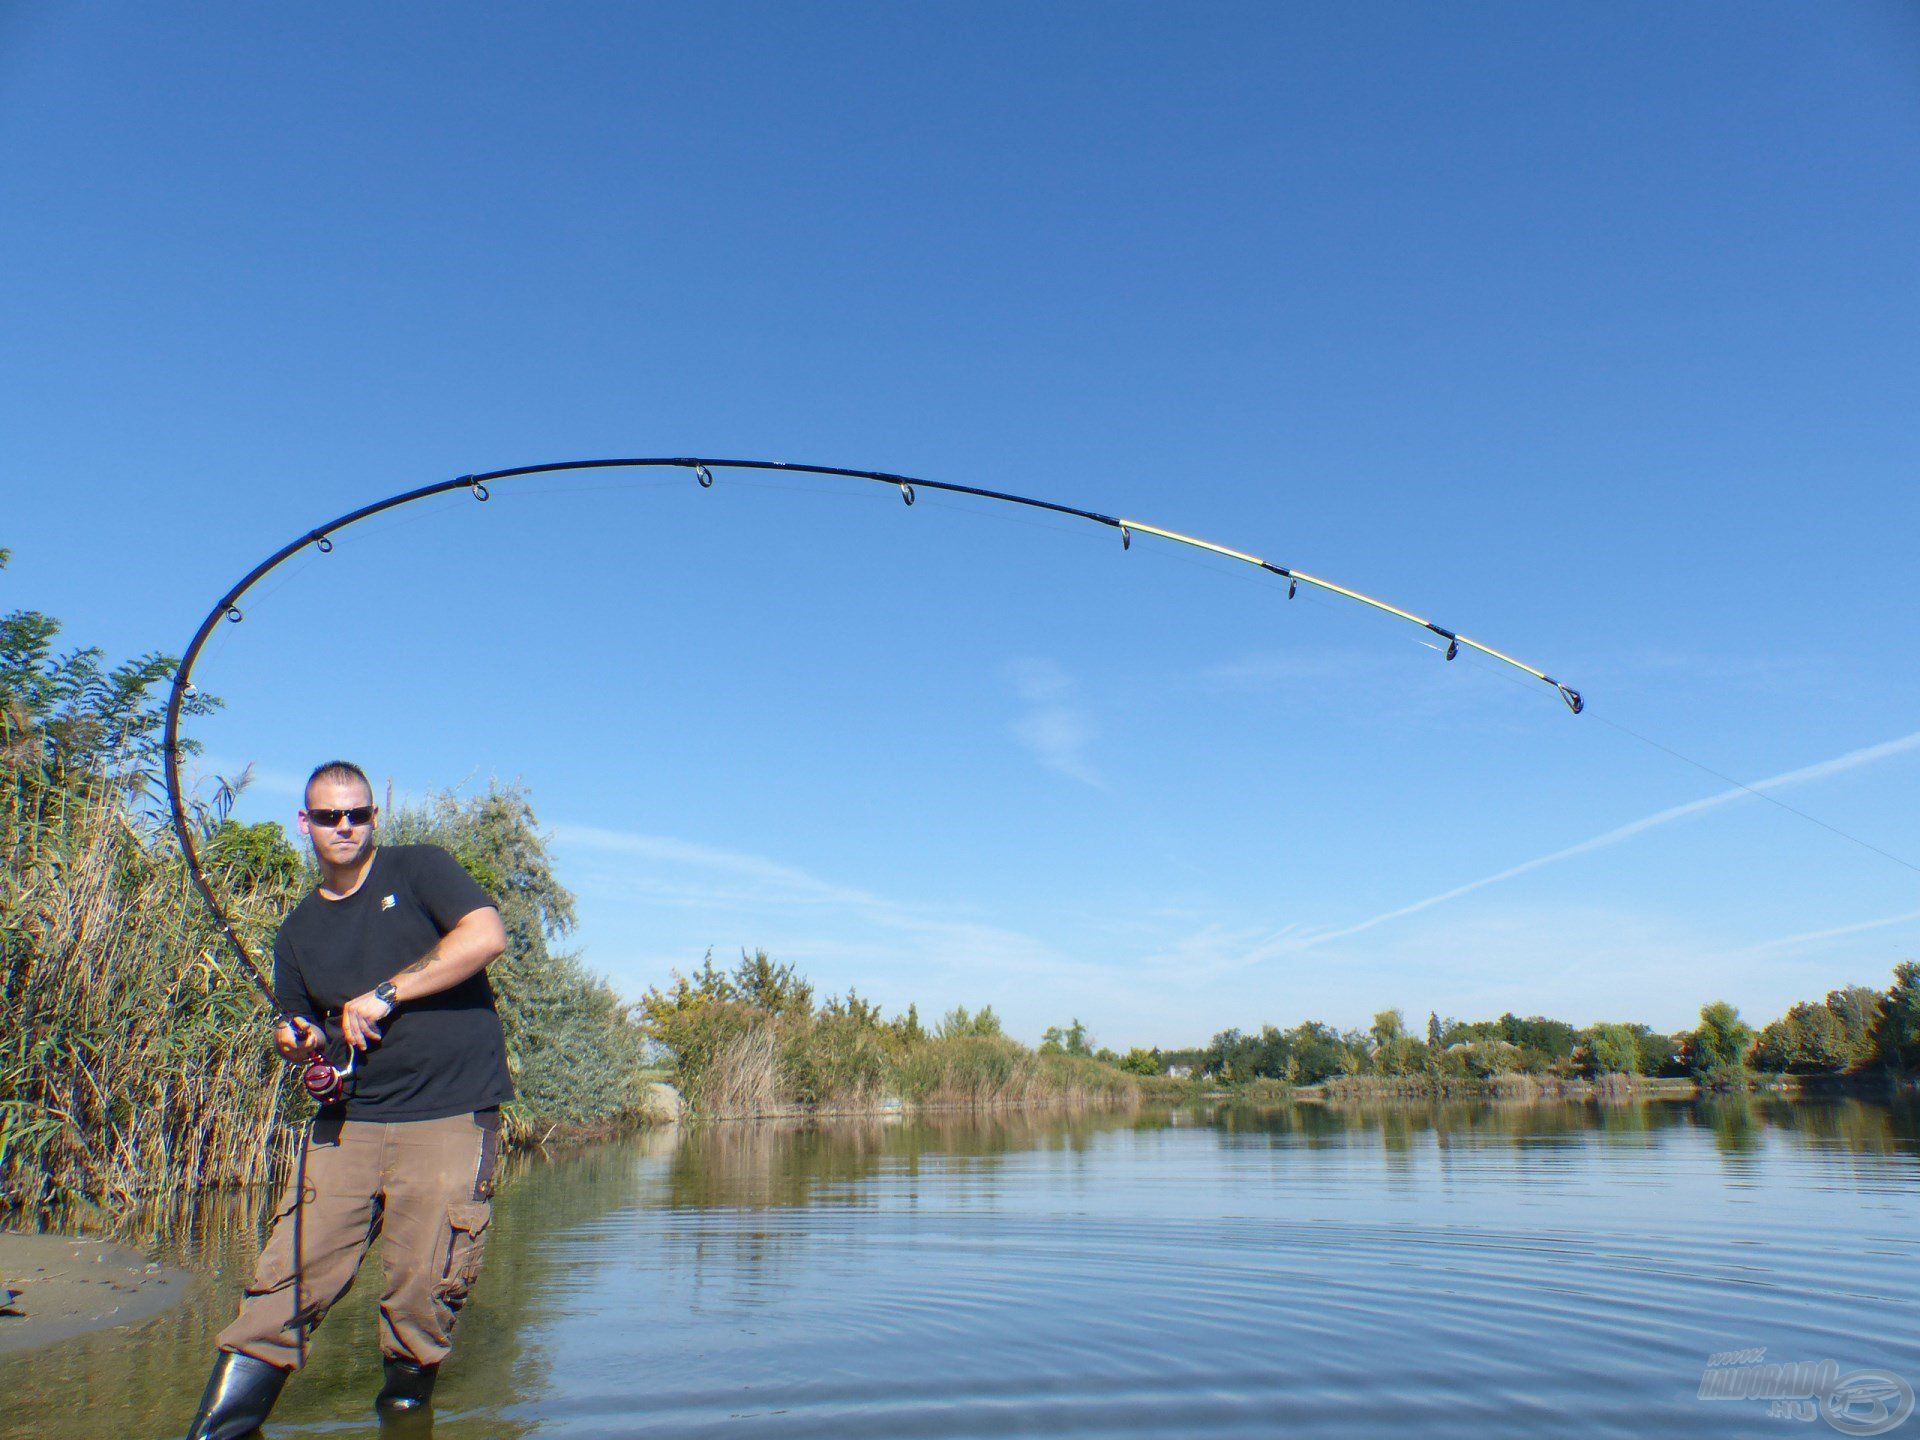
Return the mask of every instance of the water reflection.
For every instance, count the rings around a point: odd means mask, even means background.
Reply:
[[[1699,1102],[1215,1106],[1106,1115],[1013,1115],[732,1125],[657,1132],[563,1156],[513,1161],[502,1187],[486,1272],[442,1382],[436,1436],[460,1437],[759,1434],[774,1436],[1265,1436],[1285,1428],[1329,1435],[1749,1434],[1765,1410],[1693,1398],[1710,1351],[1765,1345],[1779,1359],[1828,1358],[1920,1379],[1910,1320],[1920,1296],[1915,1229],[1920,1123],[1912,1105],[1727,1096]],[[260,1200],[231,1198],[152,1218],[169,1251],[216,1272],[187,1305],[132,1332],[94,1335],[0,1364],[0,1435],[168,1435],[182,1429],[258,1239]],[[366,1284],[334,1311],[268,1433],[372,1436],[379,1371],[373,1297]]]

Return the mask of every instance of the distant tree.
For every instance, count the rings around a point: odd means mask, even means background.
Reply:
[[[1618,1023],[1600,1023],[1588,1030],[1583,1046],[1584,1062],[1581,1067],[1591,1074],[1638,1074],[1641,1067],[1640,1036],[1634,1026]]]
[[[1508,1011],[1493,1023],[1486,1038],[1502,1040],[1517,1049],[1512,1068],[1532,1073],[1566,1068],[1572,1060],[1577,1041],[1577,1031],[1569,1023],[1540,1016],[1519,1017]]]
[[[1828,992],[1825,1003],[1840,1022],[1849,1069],[1869,1064],[1874,1060],[1876,1045],[1874,1033],[1888,998],[1883,992],[1866,985],[1853,985]]]
[[[1404,1076],[1422,1073],[1431,1068],[1430,1046],[1408,1035],[1403,1014],[1396,1008],[1375,1013],[1370,1031],[1371,1055],[1374,1070],[1384,1076]]]
[[[1897,963],[1893,970],[1894,979],[1873,1032],[1876,1052],[1881,1061],[1901,1072],[1910,1074],[1920,1067],[1920,962],[1908,960]]]
[[[1429,1019],[1427,1025],[1427,1040],[1430,1050],[1436,1051],[1441,1048],[1442,1038],[1442,1029],[1440,1021],[1436,1011],[1430,1011]]]
[[[1076,1016],[1067,1027],[1052,1026],[1044,1032],[1040,1049],[1041,1053],[1064,1054],[1088,1058],[1093,1052],[1086,1027]]]
[[[1307,1021],[1286,1032],[1287,1049],[1293,1062],[1292,1075],[1300,1084],[1314,1084],[1338,1075],[1353,1073],[1354,1056],[1350,1047],[1336,1031],[1321,1022]]]
[[[1684,1073],[1682,1036],[1659,1033],[1646,1026],[1637,1024],[1632,1027],[1637,1032],[1639,1055],[1639,1073],[1650,1076],[1679,1075]]]
[[[857,990],[850,988],[845,997],[830,997],[820,1006],[819,1017],[820,1021],[848,1025],[858,1029],[872,1030],[881,1028],[881,1010],[878,1004],[858,996]]]
[[[1753,1064],[1761,1070],[1778,1072],[1819,1073],[1839,1071],[1848,1064],[1846,1037],[1841,1019],[1824,1003],[1802,1002],[1792,1006],[1785,1015],[1762,1028],[1753,1048]]]
[[[917,1045],[927,1040],[927,1033],[919,1018],[916,1004],[910,1003],[906,1014],[897,1018],[890,1024],[897,1039],[905,1045]]]
[[[990,1005],[971,1013],[963,1006],[957,1006],[943,1017],[936,1030],[937,1038],[948,1039],[972,1036],[992,1038],[1003,1036],[1004,1032],[999,1018]]]
[[[1726,1001],[1714,1001],[1701,1008],[1699,1026],[1685,1037],[1684,1053],[1687,1068],[1700,1076],[1735,1078],[1745,1073],[1748,1054],[1755,1040],[1755,1032],[1740,1018],[1736,1008]]]
[[[85,647],[56,652],[54,643],[62,628],[60,621],[39,611],[17,610],[0,617],[0,758],[13,767],[37,766],[54,782],[68,786],[89,778],[107,778],[124,784],[135,795],[150,796],[159,784],[166,703],[157,689],[171,681],[179,663],[175,657],[155,651],[109,667],[100,647]],[[193,717],[210,713],[220,702],[196,690],[184,697],[183,714]],[[182,754],[198,753],[198,743],[182,739]],[[4,569],[11,553],[0,549],[0,569]]]
[[[743,1002],[770,1015],[806,1016],[813,1012],[813,989],[810,983],[801,978],[792,963],[774,963],[765,950],[756,950],[750,957],[743,947],[740,964],[734,972],[734,984]]]
[[[1149,1050],[1134,1046],[1118,1063],[1122,1070],[1142,1076],[1155,1076],[1165,1073],[1166,1069],[1161,1053],[1157,1048]]]

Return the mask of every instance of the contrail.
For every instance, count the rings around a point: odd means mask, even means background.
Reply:
[[[1751,947],[1738,953],[1745,955],[1753,955],[1818,941],[1837,938],[1912,921],[1920,920],[1920,909],[1904,913],[1817,931],[1787,936]]]
[[[1874,763],[1920,747],[1920,731],[1904,737],[1855,750],[1829,760],[1663,810],[1569,846],[1336,930],[1306,937],[1283,949],[1298,950],[1357,934],[1393,920],[1417,913],[1473,892],[1574,857],[1611,846],[1648,831],[1752,795],[1753,791],[1805,784]]]

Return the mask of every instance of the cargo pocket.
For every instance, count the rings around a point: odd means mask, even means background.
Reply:
[[[448,1237],[440,1278],[433,1290],[435,1302],[443,1311],[443,1320],[449,1329],[466,1301],[480,1270],[491,1216],[491,1205],[484,1201],[457,1201],[447,1205]]]

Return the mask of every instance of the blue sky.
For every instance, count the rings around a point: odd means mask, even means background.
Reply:
[[[1920,856],[1913,577],[1920,447],[1920,22],[1899,6],[502,6],[473,11],[107,4],[0,11],[1,303],[2,605],[43,608],[113,654],[180,646],[224,587],[284,540],[373,497],[475,469],[602,454],[729,454],[879,468],[1045,496],[1201,534],[1384,596],[1539,664],[1589,693],[1587,716],[1469,656],[1446,666],[1412,628],[1153,541],[938,496],[724,473],[710,492],[677,473],[517,482],[376,520],[280,570],[208,650],[198,676],[228,707],[197,731],[219,767],[259,766],[246,814],[284,818],[311,763],[343,752],[407,793],[516,778],[530,787],[579,902],[586,956],[632,994],[703,955],[759,946],[894,1007],[992,1003],[1026,1036],[1077,1013],[1105,1043],[1196,1043],[1226,1025],[1512,1010],[1679,1025],[1717,996],[1760,1018],[1920,951],[1916,873],[1746,797],[1623,732],[1666,744],[1910,860]]]

